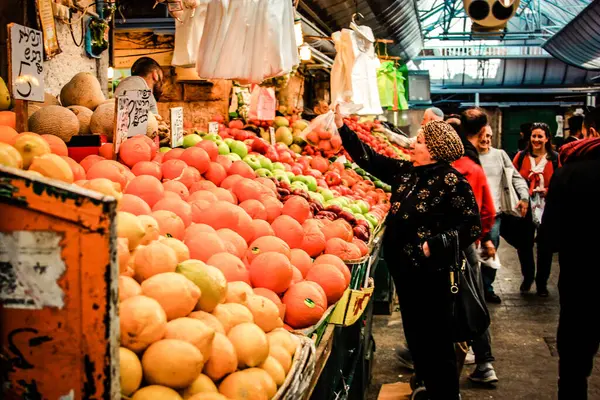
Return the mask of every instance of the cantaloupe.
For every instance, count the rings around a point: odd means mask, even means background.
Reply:
[[[200,289],[185,277],[179,274],[171,272],[157,274],[152,276],[141,283],[142,293],[146,296],[153,298],[158,302],[164,310],[168,321],[186,316],[193,311],[196,304],[201,294]],[[136,263],[140,254],[136,254]]]
[[[71,137],[78,134],[80,125],[77,117],[73,112],[66,108],[61,106],[48,106],[42,108],[34,113],[28,120],[29,128],[31,131],[39,134],[48,134],[57,136],[67,143],[70,141]]]
[[[154,343],[148,347],[142,358],[142,365],[145,379],[148,383],[162,385],[176,389],[183,389],[189,386],[197,377],[201,373],[205,361],[200,351],[193,345],[183,340],[169,339],[164,339]]]
[[[120,369],[120,373],[121,393],[126,396],[129,396],[139,388],[142,380],[142,366],[140,361],[136,354],[127,348],[120,347],[119,351]]]
[[[114,127],[115,109],[114,103],[106,103],[98,106],[94,111],[90,120],[90,132],[93,134],[106,135],[108,141],[113,142]]]
[[[83,106],[91,110],[95,110],[98,105],[105,101],[105,98],[100,84],[97,78],[92,74],[88,72],[79,72],[61,89],[60,98],[61,104],[66,107],[74,105]]]
[[[91,118],[93,114],[93,111],[86,107],[77,105],[74,105],[67,107],[77,118],[79,122],[79,128],[78,135],[87,135],[91,134],[90,127]]]
[[[142,295],[131,297],[120,303],[119,307],[121,346],[125,347],[137,353],[143,351],[151,344],[163,338],[166,332],[167,321],[165,312],[157,301],[151,298]]]
[[[221,379],[225,376],[236,371],[238,364],[238,358],[234,346],[224,334],[216,332],[213,341],[212,348],[210,357],[204,366],[203,373],[208,376],[214,381],[217,381]]]
[[[137,391],[131,398],[131,400],[182,400],[182,398],[177,391],[167,387],[159,385],[151,385],[143,388]]]

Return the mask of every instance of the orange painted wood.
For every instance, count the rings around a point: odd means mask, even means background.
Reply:
[[[9,383],[9,390],[4,392],[2,398],[60,399],[120,399],[118,360],[118,268],[116,260],[116,232],[115,227],[116,203],[114,199],[70,185],[35,177],[30,178],[22,171],[0,166],[0,233],[48,231],[60,235],[60,255],[66,267],[65,272],[56,281],[63,293],[63,307],[44,306],[39,309],[19,309],[6,302],[0,310],[1,372]],[[0,262],[0,297],[5,293],[7,265]],[[42,272],[43,265],[38,268]]]

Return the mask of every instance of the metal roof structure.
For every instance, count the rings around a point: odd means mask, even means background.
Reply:
[[[600,70],[600,1],[596,0],[584,10],[557,33],[544,43],[543,48],[555,57],[569,64],[591,70]]]

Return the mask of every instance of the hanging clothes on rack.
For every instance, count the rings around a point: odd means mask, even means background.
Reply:
[[[351,29],[343,29],[332,34],[337,54],[334,60],[331,73],[331,88],[332,104],[351,103],[361,108],[356,112],[360,115],[379,115],[383,113],[380,102],[377,86],[377,70],[381,64],[375,54],[375,39],[371,29],[366,26],[359,26],[352,22]]]
[[[408,110],[408,103],[406,99],[405,92],[404,78],[400,70],[393,61],[383,61],[377,72],[377,81],[381,106],[393,110]]]

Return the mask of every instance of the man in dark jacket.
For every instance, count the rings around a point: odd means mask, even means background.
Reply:
[[[600,331],[596,319],[600,301],[597,295],[597,287],[600,276],[597,256],[594,250],[598,245],[596,235],[583,232],[595,232],[600,224],[600,214],[592,205],[600,201],[600,109],[595,109],[586,116],[584,122],[584,139],[564,145],[560,154],[561,167],[554,174],[550,184],[540,230],[550,243],[554,251],[559,253],[560,274],[558,286],[561,306],[557,338],[557,344],[559,356],[559,400],[574,400],[587,399],[587,380],[592,371],[594,358],[600,343]],[[573,207],[573,204],[582,200],[589,206]]]

